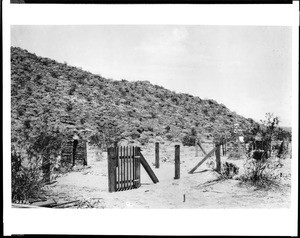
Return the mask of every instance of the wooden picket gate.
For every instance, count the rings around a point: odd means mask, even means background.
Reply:
[[[141,186],[140,177],[140,147],[125,147],[114,147],[108,148],[108,176],[109,192],[122,191],[137,188]]]

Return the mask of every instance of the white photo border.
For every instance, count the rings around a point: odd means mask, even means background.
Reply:
[[[94,234],[103,235],[272,235],[279,236],[284,235],[293,236],[297,235],[298,185],[298,108],[299,85],[298,78],[299,40],[298,15],[299,3],[290,4],[239,5],[150,5],[94,5],[18,4],[9,4],[9,0],[3,2],[3,126],[3,139],[4,213],[4,234],[83,234],[90,235]],[[290,209],[149,209],[81,209],[11,209],[10,165],[10,25],[166,25],[171,25],[239,25],[292,26],[293,48],[293,151],[292,170],[292,201]],[[118,220],[123,222],[115,226]]]

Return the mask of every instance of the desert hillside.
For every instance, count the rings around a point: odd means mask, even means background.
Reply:
[[[197,132],[199,136],[210,140],[219,135],[228,133],[232,130],[234,123],[239,123],[245,132],[256,123],[251,119],[247,119],[231,111],[225,106],[211,99],[203,99],[190,95],[171,91],[158,85],[154,85],[147,81],[139,81],[131,82],[124,80],[119,81],[107,79],[75,67],[70,66],[66,63],[59,63],[48,58],[43,58],[20,48],[11,47],[11,98],[12,142],[16,145],[35,137],[43,133],[51,133],[57,136],[61,134],[66,135],[75,131],[92,144],[105,144],[124,139],[137,141],[145,145],[149,140],[157,138],[171,141],[178,140],[182,142],[187,136]],[[185,144],[190,143],[186,139]]]

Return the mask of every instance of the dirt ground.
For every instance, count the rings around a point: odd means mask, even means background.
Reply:
[[[252,208],[289,208],[291,202],[290,198],[291,190],[291,171],[290,167],[291,161],[290,157],[283,161],[281,185],[267,190],[258,189],[254,187],[233,179],[215,181],[219,176],[208,163],[215,160],[214,156],[204,163],[192,174],[187,173],[204,157],[199,148],[199,156],[195,158],[195,148],[180,146],[180,154],[181,166],[180,179],[176,180],[174,178],[175,173],[174,160],[175,150],[174,143],[167,143],[160,145],[160,168],[154,168],[155,151],[154,144],[151,144],[146,147],[142,147],[142,153],[155,173],[160,182],[154,185],[145,170],[141,166],[141,188],[130,190],[111,193],[108,192],[108,184],[107,153],[88,146],[88,166],[75,166],[72,171],[54,178],[56,182],[45,187],[46,194],[48,198],[52,198],[58,203],[79,200],[81,201],[75,206],[68,206],[72,208],[157,208]],[[240,169],[240,173],[243,173],[243,160],[230,160],[225,156],[221,157],[222,162],[227,161],[236,164]],[[211,145],[205,143],[205,150],[209,152]]]

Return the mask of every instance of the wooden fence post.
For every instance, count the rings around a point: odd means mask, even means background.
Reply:
[[[83,161],[84,166],[87,166],[87,141],[84,141],[84,163]]]
[[[155,168],[159,168],[159,142],[156,142],[155,145]]]
[[[114,158],[116,150],[115,152],[115,150],[119,148],[117,147],[113,148],[109,148],[107,149],[108,155],[108,184],[109,192],[115,192],[116,190],[116,159]]]
[[[179,179],[180,177],[180,145],[175,145],[175,175],[174,179]]]
[[[217,149],[216,149],[215,153],[216,157],[216,171],[219,172],[221,171],[221,162],[220,149],[220,145],[216,144]]]
[[[195,157],[196,157],[200,156],[198,154],[198,141],[199,140],[195,139]]]

